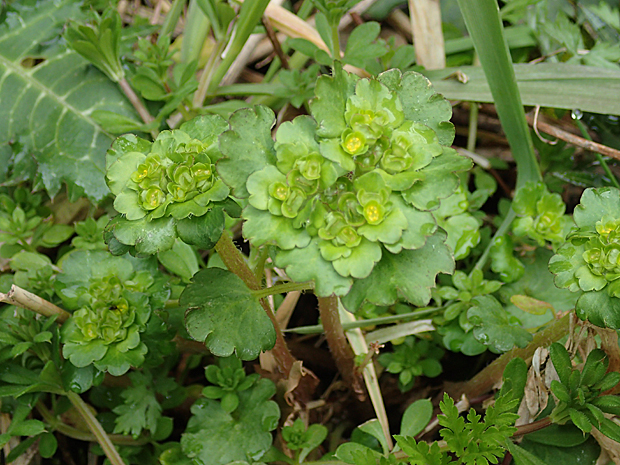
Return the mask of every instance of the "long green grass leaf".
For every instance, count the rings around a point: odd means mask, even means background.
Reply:
[[[620,98],[609,98],[614,95],[620,95],[620,71],[561,63],[542,63],[537,65],[525,64],[515,64],[514,69],[523,104],[528,105],[572,110],[577,109],[588,112],[616,115],[620,115]],[[425,75],[431,80],[436,91],[449,99],[492,103],[494,99],[483,71],[481,67],[463,66],[463,67],[424,71]],[[458,70],[467,83],[452,78]]]
[[[503,32],[503,28],[496,0],[458,0],[467,28],[473,41],[488,82],[497,110],[503,128],[511,148],[518,169],[517,188],[528,181],[541,179],[540,170],[534,152],[533,146],[508,48]]]

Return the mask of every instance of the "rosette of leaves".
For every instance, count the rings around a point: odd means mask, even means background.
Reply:
[[[566,207],[560,195],[556,193],[549,193],[544,183],[529,181],[516,192],[512,206],[517,216],[511,226],[516,236],[526,236],[534,240],[542,247],[548,241],[555,245],[562,243],[570,228],[571,222],[569,217],[564,215]]]
[[[143,260],[126,257],[115,257],[104,251],[75,251],[61,261],[63,272],[57,276],[55,283],[56,292],[72,315],[62,326],[61,335],[64,357],[77,367],[93,366],[118,377],[128,371],[130,367],[140,367],[145,361],[145,356],[150,350],[156,353],[167,344],[159,331],[162,323],[154,311],[163,307],[169,295],[165,278],[159,273],[155,259]],[[157,343],[146,343],[150,331],[157,332]]]
[[[613,395],[601,395],[615,387],[620,381],[620,373],[612,371],[607,373],[609,361],[604,351],[600,349],[595,349],[589,353],[581,371],[572,367],[570,354],[560,343],[553,343],[549,349],[551,358],[558,375],[559,380],[552,380],[550,388],[557,401],[555,407],[549,416],[552,422],[558,424],[564,424],[570,420],[585,433],[589,433],[594,426],[602,433],[615,441],[620,443],[620,426],[605,416],[605,414],[620,415],[620,397]]]
[[[610,187],[593,189],[585,189],[579,205],[575,208],[573,218],[577,226],[566,236],[566,242],[549,261],[549,269],[555,276],[555,284],[561,288],[566,288],[574,292],[582,292],[575,305],[576,314],[583,320],[587,320],[598,326],[620,329],[620,190]]]
[[[232,115],[229,130],[220,136],[220,147],[224,156],[218,163],[218,172],[237,197],[248,198],[248,206],[243,210],[245,236],[256,246],[275,245],[275,261],[296,281],[314,281],[318,296],[348,295],[344,305],[354,311],[367,301],[377,305],[389,306],[402,297],[416,305],[428,302],[436,273],[453,271],[453,259],[430,211],[439,205],[438,199],[449,196],[458,186],[458,178],[453,172],[469,168],[471,163],[446,146],[453,138],[449,104],[430,90],[428,81],[419,74],[394,71],[382,74],[378,79],[358,79],[336,68],[333,77],[322,76],[317,82],[316,97],[311,105],[312,117],[302,116],[279,126],[274,143],[270,132],[275,120],[272,111],[264,107],[241,110]],[[418,274],[409,273],[412,268],[418,269]]]
[[[221,155],[217,147],[217,137],[228,126],[220,116],[211,115],[197,118],[183,124],[178,130],[162,131],[153,143],[131,135],[120,136],[107,153],[107,165],[106,180],[111,191],[115,196],[114,207],[121,215],[113,219],[107,227],[106,240],[113,254],[119,255],[129,251],[140,254],[153,254],[171,248],[177,236],[186,243],[206,249],[211,248],[219,238],[224,226],[224,209],[233,214],[236,204],[228,200],[229,188],[218,178],[213,165]]]
[[[378,360],[386,369],[390,373],[398,374],[398,384],[401,392],[405,392],[409,390],[413,387],[416,377],[421,375],[432,378],[438,376],[442,371],[442,366],[440,360],[444,354],[444,350],[428,340],[415,338],[414,336],[408,336],[403,343],[394,346],[393,352],[384,353],[379,356]]]
[[[203,395],[210,399],[221,399],[221,405],[223,410],[228,413],[232,413],[239,406],[239,399],[238,392],[245,391],[255,384],[259,377],[258,373],[246,376],[240,359],[233,355],[229,357],[219,358],[219,365],[210,365],[206,367],[205,374],[208,381],[212,383],[212,386],[208,386],[203,389]]]

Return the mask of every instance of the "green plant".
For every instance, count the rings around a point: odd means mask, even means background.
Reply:
[[[596,349],[590,352],[581,370],[574,369],[571,364],[571,359],[569,354],[561,344],[555,342],[550,348],[550,355],[560,380],[551,381],[551,389],[556,399],[556,405],[550,415],[551,421],[558,424],[564,424],[570,419],[575,425],[585,433],[589,433],[594,427],[610,438],[616,441],[620,441],[620,427],[614,422],[605,416],[605,414],[617,414],[620,404],[617,396],[602,394],[616,386],[620,381],[620,373],[614,372],[607,372],[609,361],[602,350]]]
[[[443,7],[448,62],[464,64],[477,55],[483,67],[430,71],[417,66],[413,48],[382,30],[381,17],[348,13],[358,0],[300,1],[297,12],[261,1],[181,0],[141,5],[124,2],[117,8],[72,0],[29,0],[4,3],[0,10],[0,225],[0,342],[0,441],[6,462],[34,452],[50,463],[95,461],[98,454],[113,465],[294,464],[326,465],[479,464],[506,462],[511,454],[516,464],[593,463],[606,439],[618,440],[616,386],[614,334],[600,327],[618,329],[618,188],[587,189],[570,220],[576,194],[559,183],[618,187],[613,160],[536,144],[541,162],[535,158],[522,104],[610,112],[609,119],[583,118],[608,146],[618,142],[612,117],[620,108],[599,89],[617,87],[617,28],[612,7],[575,4],[575,12],[551,13],[552,2],[506,2],[500,12],[494,0],[458,1],[470,37],[463,37],[450,5]],[[486,130],[477,132],[478,105],[456,106],[470,113],[466,152],[456,148],[451,104],[436,89],[452,100],[493,99],[517,167],[476,153],[476,140],[495,143]],[[605,71],[560,63],[513,68],[512,62],[537,53],[536,44],[552,62],[556,45],[561,60],[605,66]],[[259,83],[265,60],[254,67],[246,58],[248,50],[260,53],[254,34],[266,31],[275,56]],[[548,346],[558,379],[544,386],[538,348]],[[401,395],[422,375],[415,384],[428,390],[406,394],[420,399],[403,411],[396,447],[390,434],[407,398]],[[342,436],[366,412],[352,404],[367,395],[377,416]],[[320,346],[294,333],[324,333],[336,369],[332,368]],[[517,414],[534,415],[532,400],[546,397],[552,395],[533,422],[514,426]],[[580,318],[591,323],[584,343],[569,322],[573,306]],[[435,423],[430,397],[450,389],[455,400],[445,394]],[[579,111],[570,113],[585,139],[590,138]],[[486,406],[478,403],[500,380],[504,384]],[[568,335],[575,357],[553,342]],[[299,291],[318,297],[319,320],[315,322],[310,299]],[[555,451],[556,444],[576,446],[575,454]],[[613,156],[612,148],[580,143]],[[503,355],[487,365],[486,350]],[[547,118],[561,118],[561,111],[542,110]],[[376,2],[373,10],[385,10],[390,2]],[[351,19],[359,24],[343,29],[339,23]],[[373,355],[387,369],[378,373]],[[523,359],[533,359],[531,375]],[[530,436],[517,446],[513,437]],[[468,377],[461,385],[445,382]],[[456,374],[452,357],[460,357]]]

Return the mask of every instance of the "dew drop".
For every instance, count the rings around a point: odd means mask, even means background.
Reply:
[[[571,112],[571,115],[572,119],[577,120],[578,120],[582,119],[583,115],[583,113],[581,110],[577,109],[573,109]]]

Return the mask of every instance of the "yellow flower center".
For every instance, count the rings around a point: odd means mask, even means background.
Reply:
[[[364,209],[364,215],[368,222],[372,224],[374,224],[380,221],[381,217],[381,213],[378,206],[374,204],[368,204]]]
[[[356,152],[361,148],[363,143],[362,142],[361,138],[354,136],[353,137],[349,137],[346,142],[346,147],[347,151],[352,152]]]

